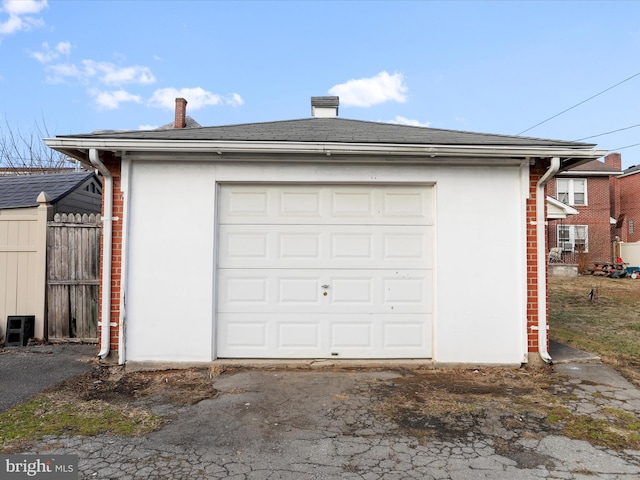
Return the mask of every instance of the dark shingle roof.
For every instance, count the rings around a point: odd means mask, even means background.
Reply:
[[[38,206],[37,197],[43,191],[48,194],[53,204],[60,200],[75,189],[95,173],[89,172],[74,172],[72,173],[49,174],[39,175],[7,176],[0,176],[0,208],[20,208]]]
[[[151,140],[184,140],[229,141],[320,142],[442,145],[474,145],[576,147],[593,147],[593,144],[526,137],[478,133],[383,123],[337,118],[311,118],[305,119],[209,127],[143,131],[137,130],[61,136],[62,137],[78,137]]]
[[[602,172],[604,176],[605,174],[611,175],[620,174],[621,172],[613,167],[604,163],[604,162],[597,160],[593,160],[578,166],[574,167],[569,170],[571,172],[592,172],[590,173]]]
[[[640,171],[640,165],[635,165],[630,167],[629,167],[623,171],[623,175],[624,173],[625,175],[634,173]]]
[[[185,126],[181,128],[198,128],[202,126],[196,121],[196,120],[189,116],[185,116]],[[172,129],[174,128],[175,121],[171,122],[160,127],[159,126],[157,130],[161,130]]]

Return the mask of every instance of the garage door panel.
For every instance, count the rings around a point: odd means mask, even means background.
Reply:
[[[268,290],[271,279],[264,275],[258,274],[254,276],[230,277],[225,280],[224,294],[223,298],[230,304],[237,305],[250,305],[257,306],[258,308],[266,306],[269,301],[269,297]]]
[[[322,261],[320,247],[322,234],[318,232],[293,232],[278,234],[278,244],[277,257],[283,260],[292,259],[298,261],[302,260],[313,261]]]
[[[225,193],[222,198],[225,203],[225,216],[230,218],[241,219],[246,222],[249,217],[267,219],[270,214],[270,189],[265,186],[257,188],[253,186],[249,188],[225,189]]]
[[[431,322],[425,322],[425,318],[413,315],[409,315],[390,322],[385,322],[383,328],[383,347],[385,350],[392,349],[396,351],[422,349],[426,347],[431,356],[431,331],[429,327]],[[430,320],[430,314],[427,319]]]
[[[254,262],[259,259],[265,261],[269,261],[269,234],[262,231],[257,231],[254,229],[246,229],[242,231],[227,231],[221,232],[220,237],[221,244],[220,253],[223,254],[228,263],[233,262]]]
[[[428,269],[432,268],[433,244],[432,227],[404,226],[355,226],[349,225],[327,226],[284,225],[277,226],[266,225],[224,225],[220,227],[219,242],[219,268],[323,268],[327,269],[340,268],[364,269],[371,268],[414,268],[418,265]],[[266,233],[266,229],[275,230]]]
[[[409,304],[422,305],[428,303],[428,299],[430,282],[423,276],[413,276],[403,275],[402,278],[398,278],[388,277],[383,279],[384,304],[393,306],[395,304]]]
[[[366,315],[360,314],[338,317],[334,315],[312,314],[307,315],[291,314],[268,314],[261,316],[261,321],[247,320],[245,314],[224,313],[219,318],[218,357],[223,358],[368,358],[430,358],[432,355],[430,322],[425,322],[425,315]],[[230,339],[226,342],[225,335]]]
[[[313,349],[320,352],[321,345],[320,326],[319,322],[307,323],[303,324],[299,323],[294,323],[280,322],[278,328],[277,346],[279,350],[283,348],[300,348]]]
[[[218,312],[277,313],[377,313],[430,313],[432,302],[432,278],[430,271],[418,270],[347,270],[333,271],[329,270],[259,269],[248,270],[236,269],[219,270],[219,289]]]
[[[373,344],[374,338],[373,331],[373,327],[370,322],[358,322],[354,320],[352,321],[347,321],[339,323],[335,322],[331,323],[331,348],[333,356],[339,356],[339,353],[344,353],[351,349],[373,349]]]
[[[221,328],[220,333],[225,335],[227,344],[229,348],[260,349],[265,349],[268,347],[267,336],[267,321],[264,319],[259,322],[254,321],[222,322],[220,325]]]
[[[218,329],[220,333],[217,341],[218,357],[223,358],[243,357],[250,358],[317,358],[328,355],[326,326],[323,330],[323,322],[326,322],[326,316],[316,314],[310,315],[271,313],[255,315],[248,315],[244,313],[220,313],[218,317]],[[243,345],[242,335],[247,335],[248,341]],[[231,341],[225,340],[225,335],[232,335]]]
[[[375,304],[374,295],[375,282],[373,278],[367,276],[363,278],[355,275],[344,274],[341,276],[333,276],[328,280],[329,289],[327,289],[327,301],[336,307],[340,304],[362,304],[366,309]]]
[[[370,220],[375,218],[375,202],[374,193],[371,191],[354,190],[348,189],[346,190],[342,189],[333,192],[331,205],[332,207],[330,214],[331,219],[345,218]]]
[[[364,260],[370,262],[374,260],[374,254],[375,232],[346,231],[340,232],[329,233],[330,239],[330,246],[329,257],[335,261],[346,261],[351,262]]]
[[[430,212],[430,204],[425,197],[425,190],[421,190],[407,191],[403,189],[402,191],[386,191],[382,193],[383,206],[382,215],[387,218],[392,217],[400,217],[404,223],[410,223],[410,219],[415,220],[429,224],[431,223]]]
[[[321,204],[321,193],[312,189],[302,188],[294,188],[282,191],[279,196],[279,207],[278,212],[279,216],[283,217],[313,219],[314,221],[322,217]],[[274,202],[274,207],[278,206],[278,202]]]
[[[219,224],[245,224],[254,220],[267,224],[332,224],[433,225],[433,189],[428,187],[384,186],[329,186],[316,185],[308,186],[290,185],[272,186],[251,185],[247,186],[223,186],[220,193],[220,217]]]
[[[299,309],[306,308],[315,308],[319,306],[321,302],[321,291],[320,280],[317,278],[308,278],[302,279],[297,276],[285,277],[277,277],[277,297],[275,300],[278,305],[289,304]]]

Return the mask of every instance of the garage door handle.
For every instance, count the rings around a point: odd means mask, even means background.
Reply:
[[[328,289],[330,286],[331,285],[322,285],[321,287],[324,289]]]

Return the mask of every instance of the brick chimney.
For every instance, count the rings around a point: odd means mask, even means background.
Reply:
[[[186,128],[186,112],[187,100],[183,98],[176,98],[175,103],[176,101],[174,128]]]
[[[611,153],[607,155],[606,155],[604,159],[604,163],[612,167],[616,170],[620,171],[621,169],[621,154],[619,153]]]

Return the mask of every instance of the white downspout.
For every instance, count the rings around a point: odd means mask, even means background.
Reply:
[[[551,364],[552,359],[547,350],[548,329],[547,320],[547,297],[546,248],[546,237],[545,226],[546,222],[545,209],[545,187],[548,182],[558,171],[560,167],[560,157],[553,157],[549,168],[536,184],[536,227],[537,261],[538,323],[538,348],[540,356],[544,362]]]
[[[113,178],[111,174],[104,164],[100,161],[98,150],[92,147],[89,151],[89,159],[91,163],[102,175],[104,179],[103,190],[104,199],[103,224],[103,230],[102,235],[103,239],[102,260],[102,280],[101,284],[102,288],[101,319],[101,349],[98,355],[100,359],[105,359],[108,355],[110,351],[111,315],[111,276],[112,254],[113,210]]]

